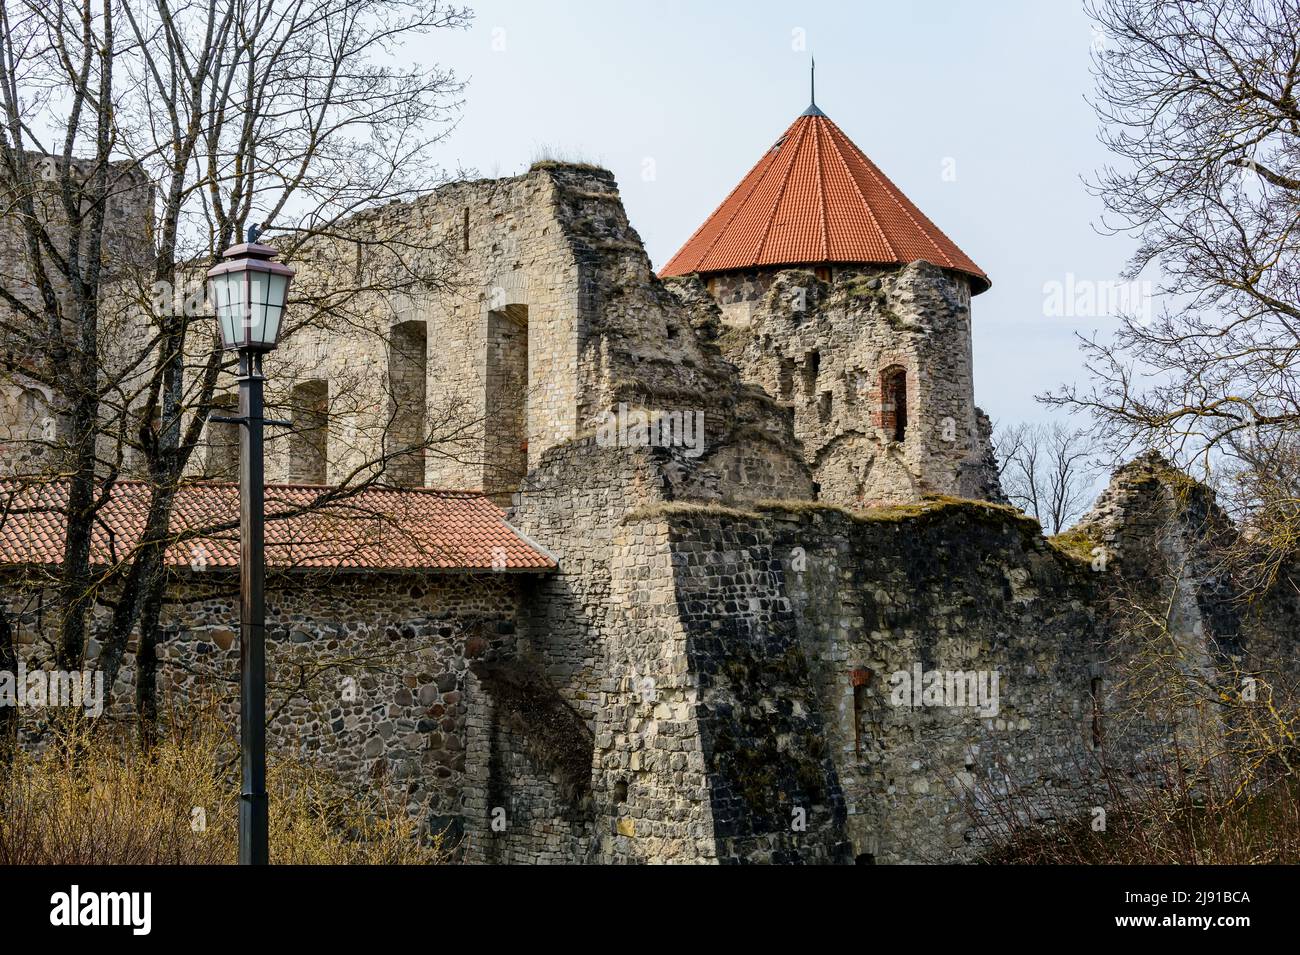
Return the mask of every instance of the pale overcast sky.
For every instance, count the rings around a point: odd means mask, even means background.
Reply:
[[[454,68],[469,81],[462,120],[441,151],[442,161],[489,176],[519,173],[540,155],[553,153],[600,163],[615,172],[626,208],[656,267],[660,267],[808,103],[808,54],[817,56],[817,104],[992,278],[993,288],[973,301],[976,401],[1000,423],[1055,415],[1033,401],[1034,394],[1083,375],[1073,332],[1113,329],[1114,319],[1049,317],[1044,314],[1044,282],[1116,280],[1134,242],[1094,231],[1101,208],[1080,180],[1106,160],[1085,95],[1090,92],[1089,53],[1095,36],[1078,0],[1022,0],[894,2],[678,2],[470,0],[477,19],[467,33],[441,32],[408,52]]]

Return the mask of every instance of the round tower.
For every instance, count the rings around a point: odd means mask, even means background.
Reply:
[[[970,299],[990,287],[988,276],[912,203],[814,103],[795,120],[660,272],[661,277],[698,277],[721,310],[724,328],[719,345],[745,376],[794,409],[795,428],[824,500],[853,507],[913,500],[936,494],[1001,500],[989,448],[988,421],[974,405],[971,351]]]

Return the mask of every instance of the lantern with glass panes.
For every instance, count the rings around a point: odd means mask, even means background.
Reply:
[[[292,267],[272,261],[278,252],[273,247],[250,241],[230,248],[224,253],[225,261],[208,271],[210,289],[225,349],[266,353],[277,346],[289,286],[295,271]]]

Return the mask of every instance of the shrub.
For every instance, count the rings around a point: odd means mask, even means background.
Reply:
[[[207,707],[188,723],[174,726],[148,753],[142,751],[129,735],[80,718],[52,728],[40,754],[17,752],[0,772],[0,865],[231,864],[237,861],[239,769],[234,737]],[[279,864],[430,864],[446,861],[440,836],[423,834],[404,803],[379,788],[351,788],[322,769],[292,757],[268,757],[271,862]]]

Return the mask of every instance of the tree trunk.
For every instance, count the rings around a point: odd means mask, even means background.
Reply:
[[[19,709],[15,706],[0,706],[0,769],[6,768],[11,760],[17,746]],[[13,625],[8,612],[0,607],[0,672],[8,672],[17,678],[17,650]]]
[[[93,444],[95,431],[94,417],[97,413],[97,401],[79,402],[74,419],[73,473],[70,479],[62,571],[59,590],[62,609],[57,656],[59,667],[65,671],[80,670],[86,646],[87,614],[93,599],[90,569],[90,552],[93,528],[95,484]]]

